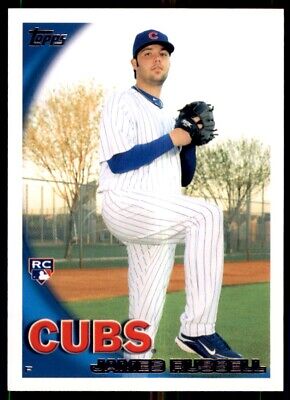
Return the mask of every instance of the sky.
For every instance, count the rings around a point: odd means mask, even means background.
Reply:
[[[254,137],[272,146],[273,136],[283,135],[283,53],[284,49],[283,36],[283,11],[272,9],[111,9],[94,9],[82,17],[82,10],[78,14],[78,21],[71,12],[64,17],[70,22],[89,22],[64,49],[48,71],[35,97],[36,102],[42,100],[52,89],[81,82],[92,81],[103,86],[106,90],[128,88],[135,83],[130,62],[132,55],[132,46],[136,34],[146,29],[156,29],[166,34],[175,47],[171,57],[171,68],[168,78],[163,87],[161,98],[173,114],[177,114],[177,110],[190,101],[202,100],[215,105],[214,114],[220,142],[229,138]],[[48,16],[56,23],[59,19],[52,16]],[[61,22],[67,22],[62,17]]]

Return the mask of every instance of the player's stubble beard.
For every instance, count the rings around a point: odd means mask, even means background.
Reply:
[[[155,76],[154,73],[141,77],[142,81],[148,85],[155,87],[162,87],[164,82],[166,81],[168,74],[169,71],[168,70],[164,72],[159,76]]]
[[[163,74],[161,74],[163,75],[158,78],[152,79],[152,85],[154,86],[158,86],[162,87],[164,82],[166,81],[168,74],[168,72],[167,72]]]

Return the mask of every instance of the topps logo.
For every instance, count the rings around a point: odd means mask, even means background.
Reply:
[[[36,281],[40,284],[42,285],[48,280],[49,280],[54,271],[54,259],[52,258],[29,258],[28,267],[28,271],[31,275],[31,279]]]
[[[31,33],[31,38],[29,44],[31,46],[42,46],[47,44],[50,46],[59,46],[64,45],[65,41],[67,38],[67,34],[63,33],[64,34],[60,34],[54,33],[54,30],[51,30],[39,29],[39,27],[35,27],[34,29],[29,30],[30,35]]]

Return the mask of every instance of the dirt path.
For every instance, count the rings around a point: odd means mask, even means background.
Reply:
[[[127,268],[111,268],[94,268],[80,270],[74,269],[56,270],[51,279],[49,284],[59,299],[63,301],[71,301],[110,298],[111,297],[127,295]],[[261,282],[269,282],[270,274],[270,265],[269,261],[252,261],[250,262],[231,262],[225,263],[223,282],[224,285],[243,284]],[[178,264],[174,266],[168,289],[169,292],[183,290],[184,288],[184,276],[183,265]]]

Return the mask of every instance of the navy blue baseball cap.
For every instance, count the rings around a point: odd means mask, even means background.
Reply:
[[[140,33],[136,36],[133,46],[133,58],[136,58],[137,55],[140,50],[148,45],[153,44],[158,44],[163,45],[166,50],[171,54],[174,50],[174,46],[168,41],[168,37],[164,34],[156,30],[151,29]]]

